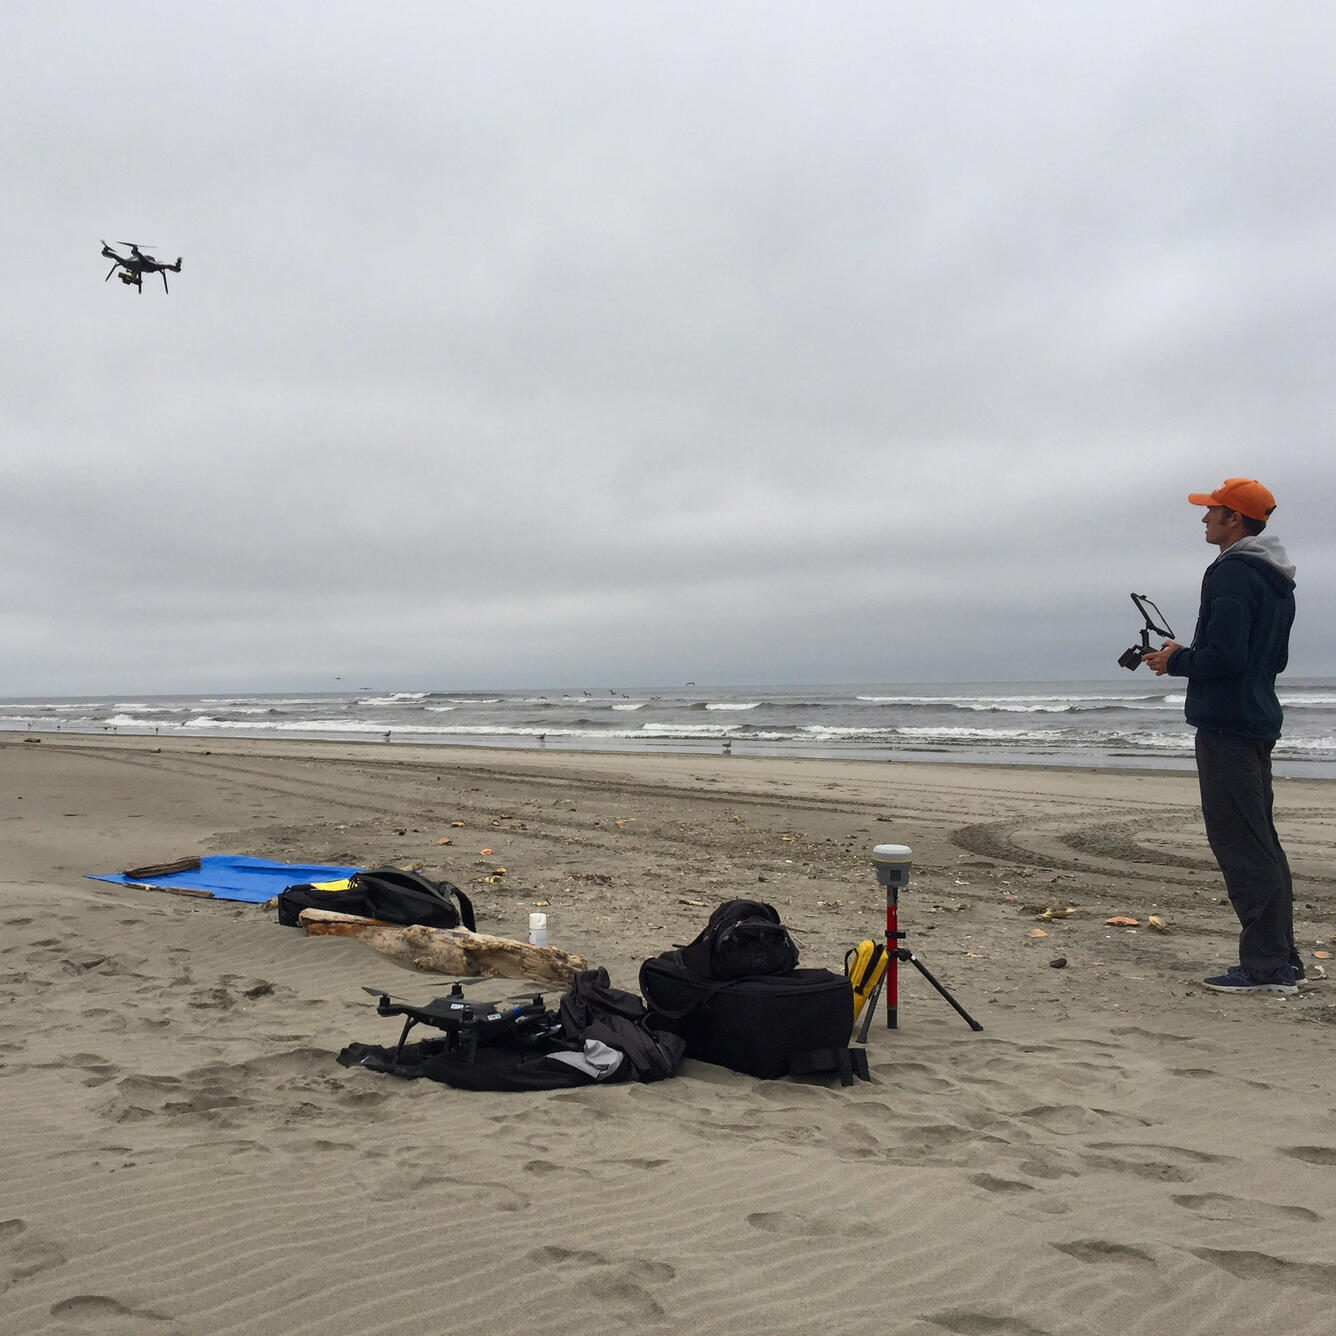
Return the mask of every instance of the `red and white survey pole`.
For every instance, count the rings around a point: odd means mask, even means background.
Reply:
[[[898,891],[908,884],[912,863],[912,851],[907,845],[883,844],[873,848],[873,859],[878,882],[886,888],[886,915],[885,948],[887,960],[884,987],[888,1028],[898,1028],[898,967],[900,943],[904,936],[898,925]]]

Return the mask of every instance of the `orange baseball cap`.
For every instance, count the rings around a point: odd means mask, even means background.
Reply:
[[[1265,521],[1276,507],[1275,497],[1267,488],[1255,479],[1229,478],[1212,492],[1205,494],[1194,493],[1187,496],[1190,503],[1202,506],[1222,506],[1258,521]]]

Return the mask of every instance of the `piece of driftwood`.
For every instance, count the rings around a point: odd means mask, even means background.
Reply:
[[[201,859],[197,856],[189,856],[165,863],[148,865],[124,870],[122,875],[129,879],[139,881],[191,871],[201,871]]]
[[[135,882],[131,881],[124,884],[140,889],[188,897],[215,899],[215,893],[207,889],[197,888],[179,887],[148,882]]]
[[[533,980],[562,985],[571,985],[576,974],[588,968],[586,959],[551,947],[542,947],[458,928],[446,929],[415,925],[404,926],[310,907],[302,910],[298,918],[308,935],[333,935],[358,937],[384,955],[423,970],[459,976],[479,975]]]

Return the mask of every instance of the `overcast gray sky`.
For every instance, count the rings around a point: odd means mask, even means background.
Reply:
[[[1280,501],[1273,527],[1300,569],[1292,674],[1335,674],[1332,392],[1336,335],[1336,8],[1327,3],[682,3],[11,3],[0,43],[5,262],[2,332],[0,690],[12,694],[328,687],[335,677],[400,688],[584,684],[886,682],[1127,676],[1113,662],[1138,629],[1128,591],[1150,592],[1186,640],[1209,550],[1186,494],[1238,474],[1263,478]],[[185,259],[169,293],[105,283],[100,237]]]

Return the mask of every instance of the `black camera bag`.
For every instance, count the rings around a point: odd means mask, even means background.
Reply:
[[[682,962],[687,969],[705,979],[724,980],[788,973],[797,967],[799,957],[798,950],[775,908],[767,903],[736,899],[724,902],[712,912],[706,926],[693,942],[682,949]]]
[[[288,887],[277,896],[279,923],[290,926],[298,925],[301,909],[316,908],[375,919],[398,925],[420,924],[440,928],[464,927],[472,932],[476,928],[472,903],[467,895],[448,881],[434,881],[418,873],[389,865],[355,873],[349,880],[348,889],[340,891],[321,891],[306,883]]]
[[[797,968],[787,972],[722,981],[703,978],[685,964],[683,949],[644,960],[639,975],[639,989],[650,1011],[650,1024],[680,1035],[686,1043],[686,1056],[761,1078],[838,1072],[845,1084],[851,1084],[854,1073],[867,1078],[866,1057],[862,1051],[848,1048],[853,1022],[853,994],[849,978],[821,968]]]

